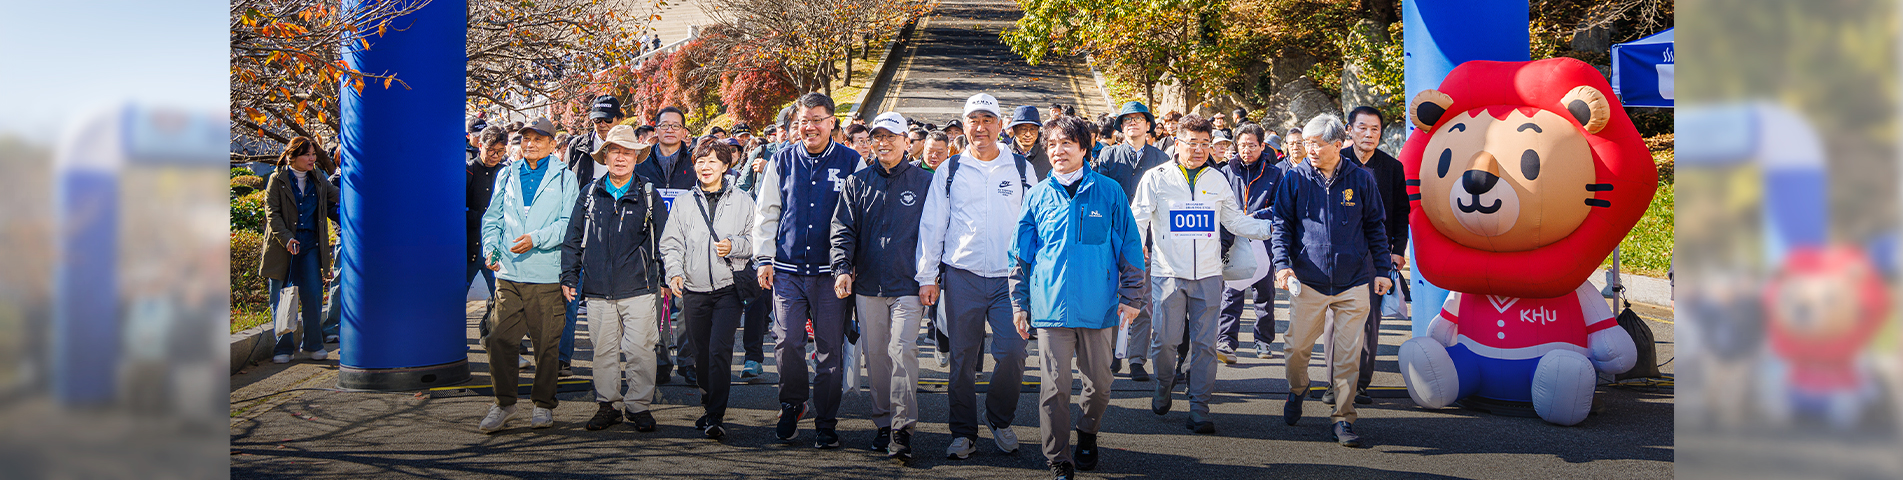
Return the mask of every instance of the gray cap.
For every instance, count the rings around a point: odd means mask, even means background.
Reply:
[[[551,121],[545,117],[538,117],[528,124],[524,126],[524,130],[532,130],[542,135],[550,137],[554,137],[556,129]]]

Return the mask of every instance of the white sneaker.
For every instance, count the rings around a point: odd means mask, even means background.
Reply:
[[[329,352],[325,350],[321,349],[310,353],[310,359],[316,361],[326,361],[329,357]]]
[[[1004,453],[1014,453],[1018,450],[1019,442],[1014,430],[1009,427],[1001,428],[995,427],[991,427],[991,431],[997,446],[1000,451]]]
[[[339,343],[339,335],[329,335],[325,337],[325,343]]]
[[[948,459],[966,459],[977,449],[971,439],[963,437],[957,437],[951,443],[946,450]]]
[[[531,363],[529,359],[525,356],[520,356],[518,365],[519,369],[527,369],[531,367]]]
[[[537,407],[533,409],[529,427],[539,429],[552,427],[554,423],[551,410],[545,408]]]
[[[291,355],[276,355],[272,358],[272,362],[276,364],[285,364],[290,362],[292,358]]]
[[[479,430],[483,433],[491,433],[503,429],[518,410],[518,406],[514,405],[503,407],[491,404],[491,408],[486,416],[479,424]]]

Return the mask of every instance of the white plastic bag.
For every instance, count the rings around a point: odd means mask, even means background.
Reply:
[[[1397,272],[1390,272],[1389,276],[1393,285],[1390,289],[1389,293],[1381,297],[1382,315],[1404,320],[1410,319],[1408,303],[1406,296],[1406,285]]]
[[[1237,236],[1228,251],[1227,259],[1224,263],[1222,273],[1224,280],[1232,281],[1248,279],[1256,275],[1258,268],[1256,257],[1251,250],[1261,250],[1253,239]]]
[[[278,301],[273,313],[273,327],[277,335],[281,336],[299,331],[302,323],[299,317],[299,307],[301,303],[297,286],[291,285],[280,289],[278,293]]]

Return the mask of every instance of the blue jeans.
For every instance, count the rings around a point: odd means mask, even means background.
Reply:
[[[341,297],[339,294],[342,281],[342,270],[341,250],[340,246],[333,248],[333,269],[336,273],[336,278],[332,279],[328,294],[328,299],[324,311],[324,318],[322,324],[322,334],[326,337],[340,334]]]
[[[298,298],[301,321],[302,351],[314,352],[323,349],[321,328],[324,285],[321,275],[318,254],[312,251],[304,251],[292,256],[287,277],[283,280],[269,279],[271,309],[274,315],[280,302],[280,290],[288,285],[298,287]],[[298,342],[291,332],[279,334],[273,355],[291,355],[297,350]]]

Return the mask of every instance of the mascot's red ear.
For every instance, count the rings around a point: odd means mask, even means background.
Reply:
[[[1597,89],[1590,86],[1577,86],[1563,97],[1557,110],[1567,112],[1590,134],[1597,134],[1609,123],[1611,114],[1610,105],[1605,95]]]
[[[1453,105],[1453,100],[1449,95],[1434,89],[1420,91],[1409,104],[1408,117],[1416,128],[1423,131],[1431,131],[1434,126],[1449,113],[1449,108]]]

